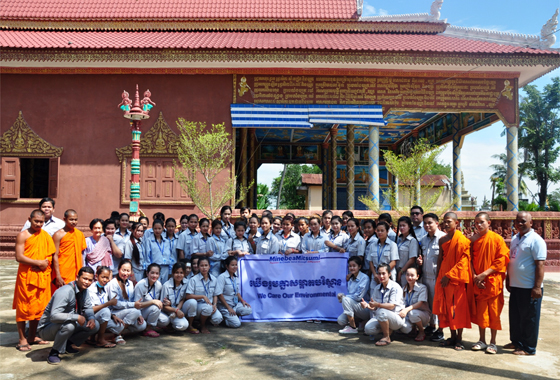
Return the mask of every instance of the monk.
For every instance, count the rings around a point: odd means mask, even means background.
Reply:
[[[504,304],[503,287],[507,266],[509,262],[509,251],[503,238],[495,232],[489,230],[490,222],[489,215],[485,212],[479,212],[475,218],[475,225],[477,233],[471,237],[472,267],[472,282],[469,286],[469,296],[476,306],[470,310],[472,321],[479,326],[480,339],[472,346],[472,350],[477,351],[484,350],[492,355],[497,353],[496,339],[497,331],[502,329],[500,317]],[[486,328],[491,328],[491,343],[487,346],[485,336]]]
[[[453,348],[458,351],[463,350],[462,337],[463,328],[471,328],[471,323],[469,307],[465,284],[469,283],[471,278],[470,271],[470,241],[457,228],[458,222],[456,213],[449,212],[444,215],[443,227],[447,235],[439,239],[440,253],[438,260],[438,275],[436,280],[433,307],[433,313],[438,315],[439,323],[441,328],[449,327],[451,331],[451,337],[439,345]]]
[[[19,344],[15,347],[20,351],[31,351],[30,344],[48,344],[35,336],[40,318],[51,297],[50,281],[51,277],[51,260],[55,250],[54,244],[50,235],[42,229],[45,219],[45,215],[42,211],[37,209],[32,212],[29,218],[30,225],[28,229],[20,232],[16,238],[16,260],[19,264],[14,293],[13,307],[16,311],[16,319],[19,338]],[[25,337],[25,325],[29,321],[28,338]]]
[[[56,251],[53,257],[53,281],[52,292],[76,279],[83,262],[82,257],[82,252],[86,247],[86,243],[84,235],[80,230],[76,229],[78,221],[78,216],[75,210],[69,209],[64,214],[65,227],[59,230],[53,235],[53,239]]]

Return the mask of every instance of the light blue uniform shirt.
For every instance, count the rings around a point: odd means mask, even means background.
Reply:
[[[207,245],[206,243],[207,250],[212,251],[214,255],[207,257],[210,261],[212,275],[218,275],[220,270],[220,265],[221,261],[227,258],[228,254],[228,241],[221,236],[212,235],[208,240]]]
[[[106,286],[106,290],[108,294],[108,299],[111,300],[117,296],[117,304],[114,306],[110,306],[111,310],[118,310],[130,308],[134,308],[134,287],[133,282],[127,279],[125,285],[126,292],[127,298],[124,297],[121,287],[120,288],[118,280],[115,276]]]
[[[521,239],[519,233],[512,238],[510,245],[510,262],[508,267],[508,271],[510,286],[518,288],[531,289],[535,286],[535,272],[536,266],[535,261],[546,260],[547,254],[547,246],[544,240],[532,229],[526,234]]]
[[[176,247],[176,250],[183,250],[185,259],[190,259],[192,255],[193,251],[193,243],[196,236],[201,235],[195,231],[194,233],[187,229],[180,234],[178,240]]]
[[[203,295],[207,297],[213,303],[213,297],[216,295],[215,292],[217,281],[217,277],[210,274],[208,280],[205,281],[201,273],[199,273],[191,278],[187,286],[186,294],[197,295]],[[199,303],[205,303],[204,299],[200,299],[196,301]]]
[[[335,245],[340,248],[344,248],[346,244],[349,239],[349,235],[344,232],[342,230],[336,235],[335,236],[332,230],[328,233],[328,240]],[[330,248],[329,246],[329,250],[331,250]]]
[[[124,256],[124,251],[126,243],[126,242],[130,240],[131,233],[127,230],[123,235],[120,230],[121,229],[118,229],[113,236],[113,239],[116,245]],[[117,257],[113,255],[113,272],[114,274],[118,270],[118,266],[121,260],[121,258],[117,258]]]
[[[235,237],[229,241],[229,246],[228,250],[235,251],[235,250],[239,250],[242,252],[246,252],[250,253],[251,252],[251,248],[249,243],[247,239],[244,237],[241,239]]]
[[[237,294],[240,293],[239,288],[238,282],[238,278],[235,274],[232,278],[229,273],[226,271],[218,276],[215,292],[216,297],[223,294],[226,303],[231,307],[235,307],[239,301]],[[223,305],[225,307],[227,305],[224,305],[218,299],[218,303]]]
[[[353,239],[350,235],[344,247],[345,251],[349,253],[349,256],[359,256],[363,257],[365,255],[366,243],[362,236],[357,232]]]
[[[421,244],[422,239],[427,235],[427,232],[424,227],[424,223],[422,221],[419,226],[413,226],[413,229],[417,239],[420,244]]]
[[[418,255],[419,247],[418,241],[409,234],[404,240],[399,236],[397,240],[397,243],[399,259],[396,265],[396,269],[402,269],[409,259],[414,257],[415,259]]]
[[[154,300],[162,300],[162,291],[163,287],[160,281],[156,281],[152,287],[149,286],[148,278],[144,278],[137,283],[134,292],[134,300],[137,301],[146,302]]]
[[[268,231],[270,232],[266,235],[262,235],[255,240],[256,246],[256,250],[255,254],[278,254],[280,249],[280,245],[277,236],[272,233],[272,231]]]
[[[207,247],[208,241],[210,238],[210,236],[206,237],[199,233],[198,235],[194,237],[192,245],[192,254],[205,253],[209,250]]]
[[[291,248],[292,249],[301,250],[301,238],[295,233],[292,230],[286,239],[282,230],[280,233],[276,235],[279,242],[280,249],[279,252],[281,254],[285,254],[287,249]]]
[[[225,239],[226,241],[235,237],[235,232],[233,224],[231,222],[227,227],[224,221],[221,221],[222,225],[221,237]]]
[[[178,257],[177,252],[178,237],[177,234],[173,234],[173,235],[170,239],[166,234],[166,237],[169,243],[170,247],[169,251],[170,255],[169,269],[169,273],[171,273],[172,267],[178,260],[177,257]]]
[[[379,241],[375,244],[370,244],[368,247],[368,252],[366,258],[366,263],[372,262],[374,267],[376,270],[380,264],[390,264],[391,261],[398,261],[399,257],[397,244],[388,238],[382,246]],[[391,270],[391,278],[394,279],[396,278],[396,267]]]
[[[447,234],[439,229],[437,229],[433,237],[426,235],[422,240],[422,252],[423,256],[422,273],[423,279],[436,280],[437,276],[437,267],[439,255],[439,239]]]
[[[151,235],[153,236],[147,239],[145,237],[143,242],[145,250],[145,255],[149,263],[155,263],[161,265],[172,265],[175,263],[171,261],[175,258],[171,254],[171,246],[169,241],[166,237],[162,236],[161,242],[156,241],[155,236]]]
[[[397,234],[395,232],[391,227],[388,232],[388,239],[393,240],[391,241],[396,242],[397,238]]]
[[[176,288],[173,278],[171,278],[163,284],[161,298],[162,302],[166,297],[170,301],[173,308],[177,308],[178,305],[184,297],[186,292],[188,280],[183,279],[180,284]]]
[[[328,252],[329,248],[324,244],[328,239],[327,235],[320,232],[317,236],[314,236],[312,232],[310,231],[303,237],[301,245],[301,249],[304,254],[310,253],[321,252]]]
[[[123,255],[123,258],[131,260],[132,268],[136,270],[145,270],[149,264],[147,259],[145,255],[145,251],[144,246],[141,239],[136,240],[136,245],[139,251],[139,255],[140,261],[138,264],[133,257],[133,244],[130,239],[125,243]]]
[[[385,289],[382,284],[377,284],[373,278],[370,284],[370,291],[371,297],[375,302],[384,303],[390,303],[395,305],[395,307],[392,311],[396,313],[400,312],[403,308],[404,305],[403,300],[403,291],[400,285],[394,281],[390,279]]]
[[[99,306],[109,301],[108,294],[105,288],[105,287],[100,286],[98,282],[96,280],[93,284],[88,287],[88,293],[92,306]]]
[[[351,298],[357,302],[361,302],[362,299],[367,300],[366,296],[368,292],[369,288],[369,277],[365,274],[359,271],[358,274],[355,278],[350,279],[347,284],[348,292],[347,296]]]

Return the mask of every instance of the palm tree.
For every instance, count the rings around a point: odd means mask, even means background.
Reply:
[[[493,164],[489,166],[494,172],[491,175],[490,180],[492,181],[494,177],[501,179],[506,183],[507,177],[507,155],[504,153],[492,155],[492,158],[499,160],[502,163],[498,164]],[[518,167],[518,188],[520,193],[524,195],[528,195],[529,191],[528,187],[526,183],[523,178],[525,175],[525,166],[521,162]]]

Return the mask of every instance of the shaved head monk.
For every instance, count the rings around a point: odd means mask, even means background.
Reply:
[[[45,308],[49,302],[51,297],[50,283],[51,279],[51,258],[55,251],[54,243],[50,235],[42,229],[45,219],[44,213],[40,210],[34,210],[29,217],[29,228],[19,233],[16,238],[16,260],[19,264],[14,293],[13,307],[16,311],[16,319],[19,338],[19,344],[15,347],[21,351],[31,351],[30,344],[47,344],[36,336],[37,326]],[[27,339],[25,335],[25,329],[26,321],[29,321],[29,330]]]
[[[451,337],[439,345],[452,348],[456,350],[463,350],[462,337],[463,328],[471,328],[471,323],[468,300],[465,285],[471,281],[470,268],[470,241],[457,229],[458,225],[457,214],[449,212],[444,215],[443,222],[443,227],[447,235],[439,239],[440,251],[438,259],[438,276],[436,281],[433,308],[432,312],[438,316],[440,328],[450,327]]]
[[[472,346],[472,350],[479,351],[485,350],[488,354],[497,354],[496,339],[497,331],[502,329],[500,317],[504,304],[503,288],[507,266],[509,262],[509,250],[501,236],[489,230],[490,224],[490,216],[485,212],[479,212],[475,218],[475,226],[477,233],[471,237],[472,269],[472,287],[468,287],[473,293],[468,295],[474,298],[474,307],[471,311],[471,320],[479,326],[480,339]],[[486,344],[485,332],[487,328],[491,328],[491,336],[490,345]]]
[[[53,257],[53,272],[52,276],[53,280],[53,292],[60,287],[73,281],[77,278],[78,272],[82,266],[82,252],[86,247],[86,241],[83,233],[76,228],[78,221],[78,213],[74,210],[70,209],[65,212],[64,217],[65,227],[59,230],[53,235],[53,239],[56,251]]]

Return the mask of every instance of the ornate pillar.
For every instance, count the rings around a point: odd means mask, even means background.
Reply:
[[[246,188],[248,183],[247,172],[247,168],[248,164],[247,159],[247,128],[241,128],[240,133],[240,143],[239,141],[240,148],[240,158],[239,163],[241,170],[241,183],[244,189]],[[246,200],[242,202],[246,204]]]
[[[131,121],[132,139],[131,177],[130,192],[131,201],[129,207],[130,219],[137,222],[140,216],[139,210],[140,190],[140,157],[141,123],[139,120]]]
[[[415,204],[420,205],[421,203],[421,179],[419,179],[416,183],[415,200]]]
[[[330,130],[331,138],[331,179],[330,177],[331,183],[331,197],[332,195],[331,202],[331,209],[335,210],[338,209],[337,204],[337,140],[338,130],[335,126]]]
[[[457,211],[461,211],[462,206],[461,202],[462,188],[461,181],[462,177],[461,168],[461,157],[462,138],[459,134],[459,123],[455,123],[453,126],[453,190],[454,204],[453,209]]]
[[[518,169],[518,130],[517,126],[507,127],[507,177],[506,181],[507,191],[507,211],[518,211]]]
[[[329,197],[328,195],[329,191],[328,187],[329,183],[328,178],[329,180],[328,169],[328,150],[329,144],[325,142],[322,145],[321,153],[322,163],[322,206],[323,210],[329,209]]]
[[[379,191],[379,126],[369,126],[369,141],[368,158],[369,162],[368,179],[368,196],[374,203],[378,207],[380,206]]]
[[[399,207],[399,183],[398,178],[397,176],[393,177],[395,178],[394,184],[395,188],[394,190],[395,202],[396,207]]]
[[[255,128],[250,128],[248,133],[249,145],[249,181],[253,181],[254,183],[252,188],[248,190],[248,201],[247,206],[252,209],[256,208],[256,192],[257,184],[255,180],[256,178],[256,157],[257,155],[255,141]]]
[[[354,125],[347,125],[347,137],[346,135],[347,143],[346,149],[347,161],[347,210],[354,210],[355,206],[355,202],[354,183],[355,179],[354,160],[355,157],[354,152],[354,138],[355,140],[354,131]]]

